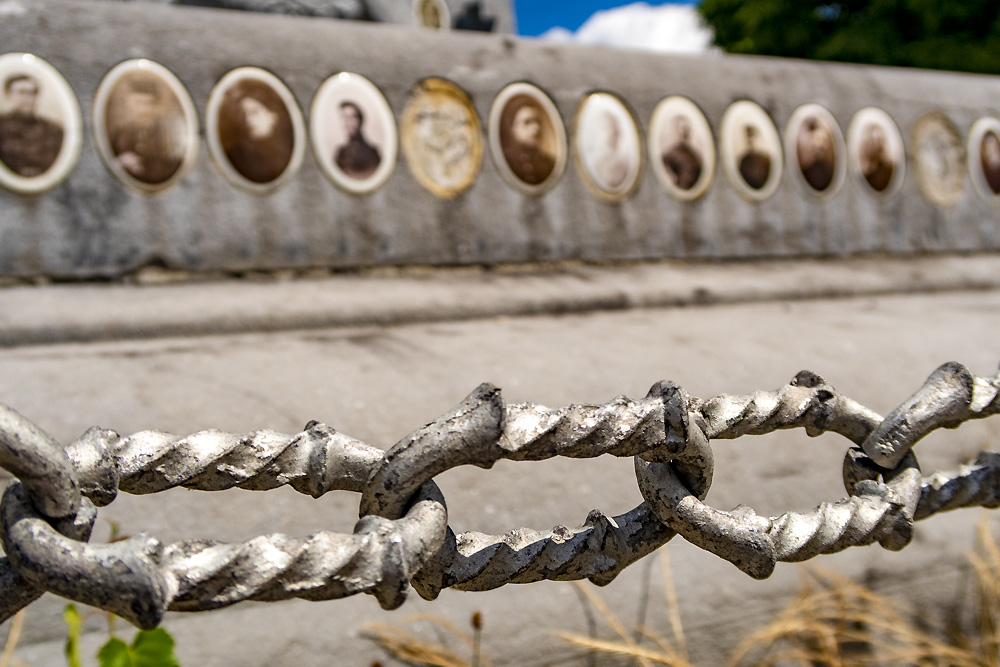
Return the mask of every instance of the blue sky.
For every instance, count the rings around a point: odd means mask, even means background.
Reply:
[[[611,0],[514,0],[518,31],[521,35],[537,36],[556,25],[574,32],[596,11],[632,4],[628,1],[618,2]],[[679,4],[691,5],[696,4],[696,0],[645,0],[650,5]]]

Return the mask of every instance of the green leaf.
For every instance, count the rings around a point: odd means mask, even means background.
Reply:
[[[99,667],[180,667],[173,653],[174,641],[167,631],[161,628],[148,631],[139,631],[136,635],[131,646],[127,646],[122,640],[115,638],[110,639],[98,653]]]
[[[111,638],[100,650],[97,657],[99,662],[100,667],[136,667],[130,655],[129,647],[121,640],[117,638]]]
[[[65,647],[65,651],[68,667],[82,667],[81,657],[79,650],[79,641],[81,630],[81,618],[74,604],[67,604],[64,611],[64,620],[67,626],[67,637]]]
[[[153,630],[138,632],[132,644],[131,651],[134,667],[179,667],[179,664],[173,652],[175,641],[164,628],[157,628]]]

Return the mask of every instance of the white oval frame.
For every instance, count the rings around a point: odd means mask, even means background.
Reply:
[[[790,171],[796,174],[795,179],[805,195],[819,201],[829,201],[840,191],[846,179],[848,157],[846,143],[840,127],[832,113],[825,107],[816,103],[807,103],[796,108],[787,122],[785,133],[785,160]],[[834,173],[830,183],[824,191],[817,190],[807,181],[799,163],[797,146],[798,132],[803,121],[810,116],[819,117],[826,123],[831,132],[835,151]]]
[[[258,194],[264,194],[275,191],[287,183],[300,169],[305,153],[306,141],[304,119],[300,108],[292,92],[276,74],[258,67],[247,66],[233,69],[220,78],[211,91],[206,106],[205,114],[206,140],[211,158],[224,177],[232,184],[244,190]],[[285,106],[291,120],[293,132],[293,146],[288,164],[278,177],[268,183],[257,183],[246,178],[233,166],[226,155],[219,138],[218,114],[226,93],[232,86],[246,79],[256,80],[266,84],[278,94]]]
[[[623,99],[613,93],[601,90],[588,93],[581,99],[574,116],[572,137],[574,162],[584,184],[593,194],[604,201],[613,202],[621,201],[634,193],[640,183],[644,162],[644,144],[635,114]],[[633,154],[628,167],[628,171],[621,185],[610,190],[599,183],[591,173],[586,162],[587,144],[581,138],[584,114],[588,113],[587,106],[602,105],[624,123],[623,134],[627,133]]]
[[[93,126],[96,145],[107,168],[122,182],[132,189],[145,194],[154,194],[166,191],[186,176],[196,162],[199,146],[199,118],[189,92],[176,75],[162,64],[145,58],[122,61],[110,70],[102,79],[95,93],[93,105]],[[118,82],[133,71],[148,72],[159,77],[176,97],[184,117],[186,149],[179,166],[173,175],[161,183],[152,184],[139,180],[127,172],[118,164],[110,144],[106,126],[106,113],[109,97]]]
[[[859,188],[875,198],[888,198],[895,194],[902,186],[906,176],[907,166],[906,148],[899,127],[888,113],[879,107],[869,106],[858,110],[853,116],[848,128],[847,139],[847,158],[854,180]],[[877,122],[889,131],[886,136],[887,152],[898,153],[894,163],[894,171],[891,182],[885,190],[879,191],[870,185],[860,168],[859,154],[862,128],[866,122]]]
[[[717,156],[716,151],[716,139],[709,122],[703,111],[688,97],[673,95],[661,99],[654,108],[649,121],[649,128],[647,134],[648,152],[650,164],[660,183],[673,198],[683,202],[692,202],[701,198],[707,193],[715,178]],[[660,136],[660,128],[668,119],[682,114],[708,138],[706,144],[703,148],[703,158],[702,170],[696,182],[691,188],[683,189],[676,185],[663,163]]]
[[[986,133],[992,131],[1000,138],[1000,120],[994,117],[983,117],[974,122],[970,130],[967,143],[967,168],[974,186],[979,194],[985,201],[995,204],[1000,204],[1000,193],[994,193],[986,181],[981,164],[981,146]]]
[[[720,157],[724,170],[731,184],[738,193],[746,199],[753,202],[762,202],[774,195],[782,180],[784,165],[784,153],[783,144],[774,121],[766,111],[758,104],[749,100],[740,100],[730,105],[724,113],[721,120],[718,140]],[[760,189],[754,189],[745,182],[736,163],[738,155],[731,155],[730,144],[734,142],[733,135],[740,127],[752,121],[762,135],[762,141],[772,148],[772,165],[767,179]],[[746,120],[738,124],[739,116],[749,116]]]
[[[340,72],[326,79],[315,93],[310,109],[310,132],[313,151],[322,171],[335,185],[352,194],[367,194],[376,190],[388,180],[396,165],[399,147],[398,132],[395,118],[387,100],[379,88],[367,78],[359,74],[348,72]],[[370,96],[367,112],[374,111],[385,129],[384,151],[380,156],[379,165],[371,175],[363,179],[356,179],[347,175],[337,166],[327,145],[333,148],[328,124],[330,114],[329,105],[335,103],[337,107],[346,97],[343,92],[352,90]]]
[[[0,185],[18,193],[33,195],[50,190],[67,178],[79,161],[83,140],[83,122],[79,102],[71,86],[58,70],[44,59],[29,53],[13,52],[0,55],[0,84],[9,76],[21,72],[38,78],[45,87],[40,92],[40,104],[46,104],[44,96],[49,97],[49,104],[58,108],[62,116],[63,140],[54,162],[43,173],[36,176],[24,176],[16,173],[0,160]],[[5,96],[5,91],[0,91]]]
[[[517,82],[506,85],[497,95],[492,104],[489,119],[489,144],[493,161],[504,180],[514,189],[531,196],[540,196],[551,190],[561,179],[565,171],[568,160],[568,142],[566,134],[565,124],[552,98],[539,87],[527,82]],[[548,177],[539,184],[533,185],[525,182],[513,172],[504,156],[500,138],[500,123],[504,108],[512,97],[523,95],[533,98],[546,113],[552,125],[556,147],[554,165]]]

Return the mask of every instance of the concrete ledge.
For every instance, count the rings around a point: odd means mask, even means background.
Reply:
[[[561,313],[908,293],[1000,289],[1000,255],[969,255],[908,258],[873,257],[830,260],[801,260],[722,263],[663,262],[617,265],[562,264],[549,266],[400,271],[311,278],[205,282],[155,285],[93,284],[11,287],[0,291],[0,346],[14,346],[373,325],[389,325]]]

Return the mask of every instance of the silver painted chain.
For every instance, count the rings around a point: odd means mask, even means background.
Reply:
[[[945,511],[969,506],[1000,507],[1000,453],[985,452],[959,470],[922,477],[912,446],[931,431],[1000,413],[1000,375],[983,379],[953,361],[935,370],[922,388],[884,419],[805,370],[777,391],[699,400],[670,382],[657,383],[640,401],[619,397],[604,405],[576,405],[555,409],[531,403],[505,404],[498,388],[484,383],[452,410],[383,451],[313,421],[294,436],[265,430],[243,435],[210,430],[183,436],[148,430],[124,437],[95,427],[64,448],[12,409],[0,405],[0,465],[18,479],[8,485],[0,505],[0,536],[6,556],[0,559],[0,623],[47,591],[112,612],[145,629],[158,625],[166,611],[205,611],[247,600],[334,599],[361,593],[373,594],[385,609],[399,607],[411,585],[424,598],[433,599],[445,588],[482,592],[511,583],[589,579],[600,586],[677,535],[729,561],[754,578],[769,577],[778,561],[797,561],[876,542],[888,549],[901,550],[912,539],[914,521]],[[633,458],[643,504],[617,517],[593,510],[579,528],[556,527],[544,532],[521,527],[502,535],[453,532],[435,475],[464,464],[489,468],[498,460],[537,461],[555,457],[592,458],[607,454]],[[300,539],[273,533],[235,544],[202,539],[166,544],[144,534],[111,544],[88,544],[98,508],[113,502],[118,492],[149,494],[176,487],[216,492],[233,488],[263,491],[286,485],[317,498],[334,489],[361,493],[360,518],[352,534],[321,531]],[[807,512],[764,517],[745,505],[724,513],[703,502],[712,484],[714,463],[710,440],[761,434],[802,427],[810,437],[833,431],[851,440],[842,471],[848,497]]]

